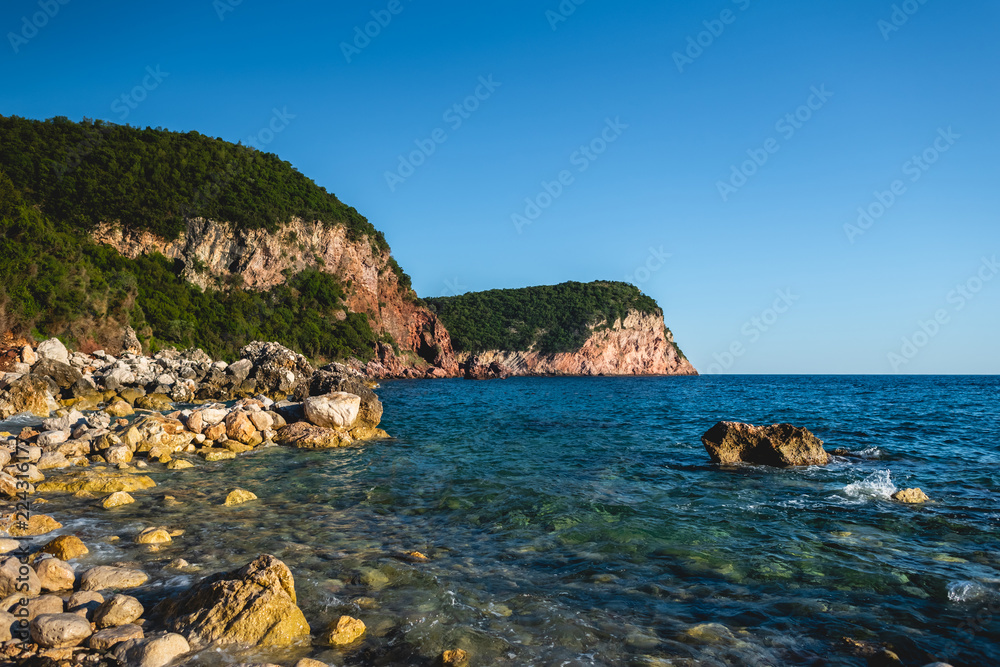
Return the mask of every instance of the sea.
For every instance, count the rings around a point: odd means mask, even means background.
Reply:
[[[134,494],[138,502],[106,512],[69,497],[52,496],[44,507],[93,549],[80,567],[113,562],[135,562],[152,576],[134,595],[150,603],[211,573],[236,568],[265,552],[281,558],[293,572],[300,606],[317,633],[343,613],[363,620],[368,629],[363,641],[343,649],[300,646],[279,651],[208,649],[185,662],[194,665],[290,661],[306,655],[333,665],[429,665],[446,649],[465,649],[471,666],[864,666],[864,652],[892,651],[907,667],[942,661],[958,667],[1000,665],[1000,377],[818,376],[705,376],[624,378],[520,378],[480,382],[457,380],[384,382],[377,392],[386,407],[382,425],[394,439],[338,450],[304,451],[275,448],[174,473],[150,464],[158,488]],[[720,420],[807,427],[827,444],[851,452],[825,467],[778,469],[750,466],[725,468],[712,464],[699,438]],[[159,549],[132,544],[134,533],[153,524],[186,531]],[[932,500],[918,507],[894,502],[893,491],[920,487]],[[220,506],[229,489],[253,490],[260,500],[231,508]],[[192,564],[185,572],[165,567],[178,557]]]

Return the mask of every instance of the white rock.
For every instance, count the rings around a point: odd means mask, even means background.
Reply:
[[[36,442],[40,447],[50,447],[62,444],[68,440],[70,435],[69,431],[54,430],[42,433],[37,437]]]
[[[159,384],[165,386],[172,386],[176,383],[176,379],[171,375],[165,373],[157,376],[156,381]]]
[[[358,417],[361,400],[359,396],[343,392],[334,392],[326,395],[307,398],[304,403],[304,411],[307,420],[314,425],[329,428],[350,427]]]
[[[30,346],[26,345],[21,349],[21,361],[26,364],[31,365],[38,361],[38,357],[34,351]]]
[[[52,338],[39,344],[35,352],[38,357],[42,359],[49,359],[69,364],[69,356],[66,347],[56,338]]]
[[[225,408],[205,408],[200,411],[203,423],[207,425],[214,425],[223,421],[228,414],[229,411]]]
[[[122,664],[129,665],[129,667],[163,667],[171,663],[178,657],[190,651],[190,647],[186,639],[178,634],[168,634],[154,639],[130,640],[118,644],[111,654]]]

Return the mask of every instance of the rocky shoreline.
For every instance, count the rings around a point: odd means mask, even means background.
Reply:
[[[349,366],[334,364],[314,370],[304,358],[274,343],[253,343],[242,350],[240,360],[230,364],[212,360],[199,350],[165,351],[146,358],[128,334],[121,355],[69,353],[57,339],[20,347],[0,378],[0,419],[27,412],[41,419],[41,426],[0,433],[0,616],[0,664],[165,666],[210,645],[269,648],[315,646],[319,649],[353,644],[366,633],[363,621],[343,615],[321,630],[313,629],[296,603],[294,578],[286,564],[265,553],[238,569],[205,578],[179,594],[164,597],[148,608],[128,592],[149,581],[149,574],[134,563],[88,564],[89,547],[76,535],[62,534],[48,541],[43,537],[61,530],[60,517],[44,513],[47,498],[70,495],[88,514],[128,504],[158,485],[147,473],[171,473],[276,446],[309,449],[337,448],[390,436],[379,427],[383,407],[372,389],[376,383]],[[151,525],[136,534],[134,542],[154,551],[184,532]],[[251,490],[233,489],[225,499],[226,507],[256,500]],[[438,657],[442,664],[463,664],[468,656],[456,649]],[[177,558],[164,566],[172,572],[196,571],[188,562]],[[295,667],[320,667],[323,663],[303,657]]]

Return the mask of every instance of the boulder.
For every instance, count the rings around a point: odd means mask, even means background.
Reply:
[[[781,467],[823,465],[829,463],[830,457],[823,447],[823,442],[806,429],[786,424],[759,426],[734,422],[720,422],[704,434],[702,441],[713,462],[728,465],[744,463]]]
[[[46,448],[50,448],[64,443],[70,438],[70,432],[67,430],[54,430],[44,432],[37,436],[36,443],[39,447]]]
[[[30,622],[29,629],[32,640],[44,648],[61,648],[78,646],[92,634],[90,623],[79,615],[69,613],[42,614]]]
[[[94,622],[98,628],[105,628],[130,624],[140,618],[144,611],[142,604],[134,597],[121,594],[117,594],[100,605],[94,614]]]
[[[148,580],[148,576],[144,572],[128,568],[109,566],[99,566],[90,569],[83,573],[80,579],[80,590],[85,591],[118,590],[133,588],[140,586]]]
[[[126,624],[115,627],[109,627],[99,631],[93,635],[88,640],[88,644],[89,648],[101,651],[106,651],[111,649],[121,643],[130,640],[140,640],[144,638],[144,632],[140,626],[133,624]]]
[[[122,418],[130,416],[134,414],[134,410],[130,404],[121,398],[117,398],[103,410],[110,415],[118,418]]]
[[[122,338],[120,354],[129,353],[138,356],[142,356],[143,352],[142,346],[138,338],[134,329],[130,326],[126,326],[122,334]]]
[[[81,373],[67,363],[52,359],[43,358],[32,367],[33,374],[50,378],[61,389],[69,389],[75,385],[83,377]]]
[[[286,565],[272,555],[263,555],[238,570],[209,577],[177,596],[161,602],[152,613],[163,620],[169,629],[184,634],[195,646],[206,646],[211,643],[265,646],[288,646],[309,635],[310,629],[303,614],[297,606],[293,577]]]
[[[0,471],[0,493],[11,498],[19,498],[23,493],[34,494],[35,490],[34,486],[24,480],[20,480],[5,472]]]
[[[928,501],[931,499],[919,488],[912,488],[897,491],[892,495],[892,499],[902,503],[911,504],[920,504]]]
[[[160,527],[151,527],[145,529],[139,533],[135,540],[137,544],[159,544],[171,542],[170,532],[166,528]]]
[[[36,563],[35,569],[43,591],[55,591],[72,590],[74,586],[76,577],[72,566],[57,558],[46,558]]]
[[[71,465],[65,454],[60,451],[44,452],[36,465],[38,470],[49,470],[66,468]]]
[[[67,561],[89,553],[88,549],[82,541],[77,537],[72,535],[62,535],[49,542],[40,550],[45,553],[51,554],[61,561]]]
[[[315,371],[306,358],[276,343],[255,341],[243,348],[240,353],[241,358],[250,360],[254,367],[250,375],[258,390],[264,393],[283,396],[304,394],[308,393],[308,380]]]
[[[15,623],[19,623],[18,619],[9,612],[0,611],[0,643],[6,642],[12,639],[14,634],[18,629],[15,625]]]
[[[44,360],[48,359],[67,364],[69,363],[69,355],[67,349],[63,343],[56,338],[51,338],[39,344],[35,350],[35,354],[40,360]]]
[[[350,437],[333,429],[326,428],[312,425],[306,422],[297,422],[281,428],[275,433],[274,442],[280,445],[303,449],[324,449],[348,446],[352,441]]]
[[[190,644],[180,635],[171,633],[156,638],[132,639],[119,643],[112,652],[112,656],[121,664],[130,667],[164,667],[191,650]]]
[[[132,451],[127,445],[109,447],[103,454],[106,460],[109,465],[115,465],[126,464],[132,461],[133,457]]]
[[[328,428],[350,428],[358,418],[361,402],[361,398],[357,395],[344,392],[335,392],[324,395],[308,397],[304,402],[304,410],[306,418],[312,425]]]
[[[26,374],[5,383],[5,386],[0,386],[0,419],[6,419],[14,415],[25,412],[42,417],[47,417],[54,411],[60,408],[55,398],[59,388],[48,378],[33,374]]]
[[[246,413],[241,411],[233,411],[225,418],[226,428],[226,433],[229,438],[245,444],[249,444],[257,434],[256,428]]]
[[[321,641],[332,646],[345,646],[353,643],[361,638],[364,634],[366,630],[365,624],[361,620],[344,615],[339,618],[336,622],[330,624],[326,631],[321,635]]]
[[[310,381],[310,396],[320,396],[334,392],[344,392],[356,395],[361,399],[358,417],[358,421],[371,428],[378,427],[383,413],[383,407],[376,394],[367,384],[365,378],[346,374],[340,371],[327,370],[335,366],[331,365],[315,372]]]

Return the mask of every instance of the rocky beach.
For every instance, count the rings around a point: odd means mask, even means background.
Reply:
[[[5,555],[0,568],[0,637],[3,659],[17,663],[45,658],[64,664],[99,665],[110,657],[125,666],[160,667],[207,645],[282,647],[310,642],[310,625],[297,606],[293,573],[276,557],[264,553],[241,568],[206,579],[179,596],[144,604],[127,592],[148,582],[150,564],[121,563],[88,567],[86,557],[94,546],[62,530],[59,513],[45,513],[52,497],[70,497],[78,512],[95,516],[103,523],[103,541],[131,540],[153,554],[185,532],[166,526],[149,526],[122,537],[112,515],[99,516],[157,491],[158,483],[150,476],[177,475],[197,466],[223,462],[276,446],[304,449],[338,448],[389,437],[379,426],[383,407],[371,388],[376,384],[354,368],[336,363],[315,370],[305,358],[275,343],[253,343],[242,350],[240,359],[230,364],[209,359],[201,350],[164,351],[147,358],[129,328],[118,355],[69,353],[58,339],[6,348],[6,370],[0,380],[0,420],[18,416],[36,425],[2,433],[0,489],[4,496],[0,546]],[[362,621],[341,615],[314,639],[323,646],[349,645],[366,632]],[[252,490],[230,489],[221,504],[228,508],[258,499]],[[155,566],[174,573],[200,570],[180,557]],[[298,667],[323,664],[303,658]],[[175,411],[175,403],[190,407]]]

